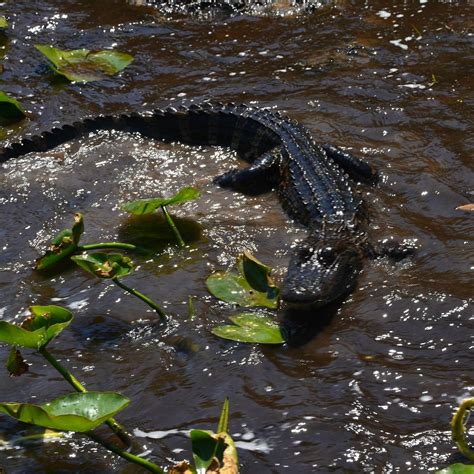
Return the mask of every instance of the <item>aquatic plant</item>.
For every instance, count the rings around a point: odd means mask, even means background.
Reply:
[[[276,344],[283,344],[285,340],[282,335],[280,327],[271,316],[265,314],[255,313],[242,313],[228,318],[235,324],[218,326],[210,331],[215,335],[222,338],[245,343]]]
[[[84,231],[84,222],[82,213],[76,213],[74,217],[74,223],[71,229],[64,229],[54,238],[49,248],[44,255],[37,259],[35,269],[40,271],[49,270],[69,258],[75,253],[93,250],[104,249],[119,249],[143,252],[142,248],[128,243],[118,242],[102,242],[90,244],[79,245],[80,240]]]
[[[470,409],[474,406],[474,398],[464,399],[454,415],[451,423],[452,433],[452,438],[457,445],[459,450],[465,457],[474,462],[474,451],[469,447],[465,438],[465,434],[466,428],[465,423],[467,422],[468,414],[470,413]]]
[[[129,287],[122,283],[119,278],[126,276],[133,271],[135,267],[131,259],[120,254],[92,253],[73,256],[71,258],[76,264],[89,273],[103,279],[109,279],[122,289],[143,301],[155,311],[161,319],[165,320],[167,316],[160,306],[148,297],[139,291]]]
[[[271,277],[271,268],[261,262],[248,252],[246,251],[237,258],[237,265],[238,273],[232,272],[216,272],[210,275],[206,281],[209,292],[217,298],[225,302],[244,307],[263,307],[274,309],[278,308],[279,298],[279,290]],[[233,325],[223,325],[214,327],[211,331],[215,336],[239,342],[269,344],[281,344],[285,342],[278,323],[268,314],[261,312],[247,312],[229,317]]]
[[[128,406],[131,400],[116,392],[99,392],[87,391],[74,375],[59,362],[47,349],[48,343],[70,324],[73,318],[73,314],[64,307],[52,306],[34,306],[30,307],[31,315],[19,326],[0,320],[0,342],[6,343],[12,346],[6,366],[12,375],[20,375],[26,371],[25,364],[17,347],[27,348],[37,350],[63,377],[78,393],[73,393],[39,404],[15,402],[0,402],[0,411],[19,421],[54,430],[82,433],[112,452],[131,462],[139,465],[150,472],[162,474],[166,471],[159,466],[127,450],[122,449],[99,436],[92,431],[103,423],[107,424],[118,437],[130,448],[135,448],[133,440],[127,430],[112,417]],[[229,411],[229,403],[226,398],[222,409],[216,433],[205,430],[191,430],[192,453],[194,460],[194,467],[185,462],[171,468],[168,472],[172,473],[195,472],[205,472],[210,469],[217,473],[222,466],[228,474],[236,474],[238,470],[237,452],[233,441],[228,433]],[[24,366],[17,372],[19,359]],[[49,431],[48,436],[53,436]]]
[[[8,22],[5,16],[0,16],[0,29],[4,29],[8,28]]]
[[[185,202],[197,199],[200,195],[199,191],[195,188],[191,187],[185,187],[180,190],[174,195],[168,198],[158,198],[142,199],[124,203],[120,206],[123,210],[134,215],[144,215],[153,213],[156,209],[161,209],[162,212],[180,247],[184,247],[185,243],[179,231],[167,209],[167,206],[181,204]]]
[[[132,55],[111,50],[105,50],[97,52],[92,52],[87,49],[63,50],[47,45],[36,44],[35,48],[43,54],[49,61],[49,65],[54,72],[72,82],[86,82],[100,80],[107,76],[113,75],[119,72],[129,65],[134,60]]]
[[[474,398],[470,398],[462,401],[462,402],[456,411],[452,419],[451,424],[452,438],[455,442],[459,450],[469,461],[474,462],[474,451],[469,446],[466,439],[466,425],[471,409],[474,405]],[[461,463],[456,463],[436,472],[436,474],[474,474],[474,465],[468,465]]]
[[[6,94],[0,90],[0,125],[9,125],[19,121],[26,117],[26,113],[25,112],[17,100],[10,97]]]
[[[254,307],[258,306],[274,309],[278,308],[279,291],[270,275],[272,269],[261,262],[248,252],[244,251],[237,259],[237,265],[238,273],[234,272],[216,272],[210,275],[206,281],[207,288],[212,295],[228,303],[235,304],[244,307]]]

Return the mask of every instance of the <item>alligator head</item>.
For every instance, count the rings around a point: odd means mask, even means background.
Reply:
[[[362,268],[362,262],[363,252],[354,235],[354,231],[346,228],[339,228],[329,232],[313,233],[295,249],[289,264],[288,272],[281,288],[281,296],[284,302],[294,307],[318,307],[323,306],[336,300],[350,292],[356,284],[358,275]]]

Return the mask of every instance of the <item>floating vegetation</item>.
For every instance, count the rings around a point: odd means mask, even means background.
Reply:
[[[234,304],[244,307],[265,307],[274,309],[278,308],[279,292],[270,275],[272,269],[258,260],[248,252],[245,252],[237,258],[238,273],[234,272],[218,272],[214,273],[207,278],[206,282],[209,292],[214,296],[228,303]]]
[[[37,405],[28,403],[6,402],[0,403],[0,411],[20,421],[52,429],[79,432],[86,432],[95,428],[124,408],[130,403],[129,399],[117,393],[95,392],[87,392],[85,393],[74,393]]]
[[[133,56],[128,54],[110,50],[105,50],[97,52],[92,52],[87,49],[65,50],[57,49],[52,46],[36,44],[35,48],[41,52],[49,61],[49,65],[54,72],[64,77],[71,82],[87,82],[100,80],[119,72],[129,65],[133,60]]]
[[[119,278],[127,275],[134,270],[135,267],[131,259],[120,254],[93,253],[91,254],[84,254],[70,257],[76,264],[89,273],[103,279],[109,279],[122,289],[136,297],[144,302],[154,310],[162,320],[167,319],[167,315],[159,305],[139,291],[129,287],[119,281]]]
[[[35,349],[50,363],[77,392],[68,394],[41,404],[14,402],[0,402],[0,411],[18,421],[46,428],[50,430],[69,431],[83,434],[130,462],[137,464],[150,472],[162,474],[166,470],[132,452],[138,448],[126,429],[112,417],[130,404],[130,399],[118,393],[87,391],[74,375],[59,362],[47,349],[47,344],[71,323],[73,314],[61,306],[32,306],[30,310],[32,314],[19,326],[0,320],[0,342],[9,344],[24,364],[17,347]],[[174,473],[191,472],[205,472],[209,469],[216,473],[222,470],[229,474],[238,474],[238,465],[237,452],[233,441],[228,433],[229,413],[229,402],[226,398],[221,412],[216,433],[204,430],[191,430],[192,451],[195,467],[191,467],[185,462],[172,467],[168,472]],[[127,447],[125,451],[92,431],[105,422]],[[54,432],[55,438],[61,434]]]
[[[71,229],[64,229],[55,237],[46,253],[36,261],[35,269],[40,271],[49,270],[63,262],[75,253],[99,249],[119,249],[135,251],[142,251],[145,250],[135,245],[121,242],[102,242],[84,245],[80,246],[79,243],[84,231],[84,223],[82,213],[76,213],[74,217],[74,223]]]
[[[10,97],[6,94],[0,90],[0,125],[9,125],[13,123],[17,122],[25,118],[26,114],[25,112],[17,100]]]
[[[167,206],[179,204],[197,199],[200,195],[199,191],[192,187],[184,187],[170,198],[156,198],[144,199],[128,202],[121,205],[121,208],[125,211],[134,215],[145,215],[153,213],[155,210],[160,209],[163,213],[167,222],[175,237],[179,246],[184,247],[185,243],[180,232],[179,231],[167,209]]]
[[[209,292],[214,296],[228,303],[244,307],[263,307],[274,309],[278,308],[279,291],[270,275],[272,269],[261,262],[248,252],[245,252],[238,257],[237,262],[238,273],[232,272],[217,272],[209,276],[206,282]],[[213,328],[211,332],[215,335],[222,338],[245,343],[280,344],[285,342],[278,324],[272,317],[264,313],[253,312],[235,315],[230,317],[234,325],[222,325]]]
[[[271,317],[265,314],[253,313],[242,313],[228,318],[235,324],[231,325],[224,325],[213,328],[211,332],[215,335],[222,338],[245,343],[276,344],[281,344],[285,343],[280,327],[276,321]]]

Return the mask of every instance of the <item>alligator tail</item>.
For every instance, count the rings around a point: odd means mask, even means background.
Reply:
[[[60,127],[35,135],[12,144],[0,151],[0,162],[32,152],[45,152],[71,140],[102,130],[116,130],[128,132],[137,132],[146,137],[172,142],[177,141],[192,145],[215,145],[233,148],[244,159],[251,162],[280,143],[280,139],[255,110],[244,105],[227,104],[229,105],[204,103],[176,109],[171,107],[164,110],[158,109],[151,112],[125,114],[117,116],[100,116]]]

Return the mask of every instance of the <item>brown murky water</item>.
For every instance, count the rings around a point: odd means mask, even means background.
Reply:
[[[5,44],[0,89],[21,99],[32,119],[10,130],[10,139],[99,112],[116,113],[209,99],[275,106],[307,125],[317,140],[349,147],[372,162],[384,178],[376,189],[363,189],[371,217],[371,237],[413,238],[420,249],[415,259],[394,266],[386,262],[368,262],[355,292],[329,318],[317,313],[294,332],[312,336],[305,345],[272,348],[233,343],[215,338],[209,330],[237,311],[208,296],[204,282],[211,270],[230,268],[240,250],[247,248],[275,267],[278,276],[284,272],[291,243],[305,234],[287,219],[274,196],[246,197],[215,188],[210,178],[236,165],[236,156],[226,150],[168,145],[122,134],[99,134],[49,152],[6,163],[0,170],[0,319],[20,319],[30,304],[61,304],[75,311],[75,321],[50,348],[90,389],[119,391],[133,399],[132,406],[118,418],[142,436],[153,461],[168,464],[189,454],[189,441],[183,434],[192,427],[213,428],[224,397],[231,397],[231,433],[238,444],[242,472],[417,472],[437,469],[456,459],[448,423],[459,399],[473,393],[473,216],[454,207],[473,201],[472,124],[473,8],[466,2],[341,2],[323,5],[311,14],[276,16],[203,17],[165,14],[161,10],[120,1],[45,1],[0,3],[11,24]],[[32,263],[54,233],[70,225],[74,212],[84,212],[87,242],[123,236],[133,224],[116,205],[125,199],[171,193],[186,184],[202,188],[202,198],[175,211],[194,239],[186,249],[162,248],[153,260],[135,257],[140,269],[126,281],[162,302],[174,320],[165,328],[157,328],[148,309],[115,287],[72,268],[49,280],[32,272]],[[79,436],[49,443],[0,447],[0,466],[9,472],[141,472]],[[63,48],[115,48],[135,55],[135,61],[118,77],[84,85],[63,84],[51,76],[33,45],[47,42]],[[31,373],[13,380],[0,371],[0,400],[41,401],[70,392],[67,385],[36,355],[27,353]],[[0,441],[27,431],[25,427],[0,416]],[[182,336],[201,346],[197,353],[188,353],[175,343]],[[194,322],[187,321],[187,298],[191,295],[198,315]],[[0,356],[4,361],[8,350],[2,346]]]

